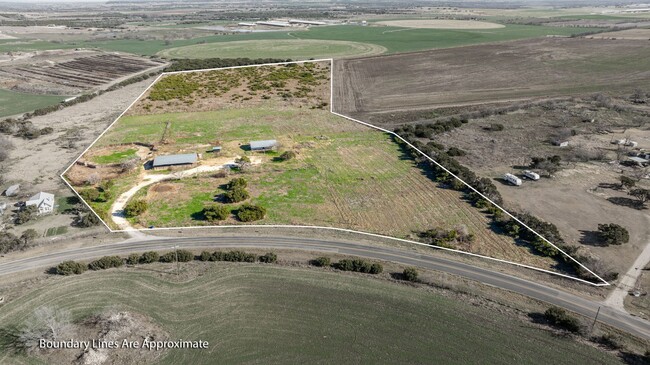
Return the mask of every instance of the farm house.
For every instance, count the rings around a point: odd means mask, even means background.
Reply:
[[[41,192],[31,197],[25,202],[25,206],[36,206],[38,215],[52,213],[54,209],[54,204],[55,200],[53,194]]]
[[[250,143],[250,147],[251,151],[268,151],[273,150],[277,148],[278,144],[276,140],[264,140],[260,141],[251,141]]]
[[[192,165],[197,162],[199,156],[195,153],[191,154],[187,154],[169,155],[159,156],[154,159],[152,165],[154,169],[171,167],[174,166],[181,166]]]

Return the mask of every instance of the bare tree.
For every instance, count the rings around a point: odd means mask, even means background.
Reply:
[[[87,178],[86,182],[90,185],[95,185],[101,182],[101,176],[97,173],[91,173]]]
[[[132,159],[128,159],[121,162],[120,167],[123,173],[124,172],[129,172],[133,170],[137,167],[139,160],[138,158],[130,158]]]
[[[25,324],[21,331],[19,338],[20,342],[27,348],[32,348],[38,345],[39,339],[47,339],[56,340],[65,338],[72,328],[71,316],[68,310],[58,309],[48,306],[41,306],[35,310],[31,318]]]

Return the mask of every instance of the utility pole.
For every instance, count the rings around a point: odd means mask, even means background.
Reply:
[[[593,330],[597,321],[598,316],[601,308],[601,306],[599,306],[593,322],[591,328],[590,333],[594,331]]]
[[[175,251],[175,258],[177,266],[177,276],[181,275],[180,274],[180,263],[178,257],[178,245],[176,245],[172,247]]]

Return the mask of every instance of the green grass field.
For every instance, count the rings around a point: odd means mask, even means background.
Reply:
[[[99,164],[110,164],[119,163],[127,159],[137,157],[136,154],[137,151],[134,149],[130,149],[123,151],[118,151],[110,154],[97,156],[93,157],[92,161]]]
[[[43,303],[70,311],[74,319],[79,320],[110,308],[148,315],[175,339],[205,340],[211,344],[208,350],[170,350],[158,364],[217,364],[357,363],[412,364],[421,363],[468,364],[621,364],[615,357],[595,348],[558,336],[507,315],[441,296],[426,290],[369,278],[365,276],[258,264],[206,263],[207,271],[198,277],[181,282],[174,281],[172,265],[157,264],[141,268],[90,272],[74,277],[56,277],[19,297],[9,296],[0,313],[0,334],[0,364],[42,364],[9,349],[11,329],[21,326],[35,308]],[[171,274],[159,273],[161,269]]]
[[[383,53],[387,50],[380,46],[364,43],[344,41],[286,39],[288,40],[260,40],[238,41],[202,44],[164,50],[158,54],[164,57],[172,59],[177,58],[235,58],[242,57],[255,58],[260,57],[261,52],[265,52],[263,57],[298,60],[312,58],[323,58],[332,57],[336,58],[352,56],[369,56]]]
[[[4,117],[23,113],[35,110],[36,109],[59,103],[67,97],[61,96],[40,95],[21,93],[10,91],[11,90],[0,89],[0,117]]]

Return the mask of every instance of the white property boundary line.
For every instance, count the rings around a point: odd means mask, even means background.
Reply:
[[[598,275],[521,221],[444,167],[400,136],[394,132],[350,117],[333,111],[334,91],[334,59],[324,59],[284,62],[239,66],[194,70],[163,72],[91,143],[71,165],[59,175],[65,183],[89,208],[100,220],[111,233],[153,231],[220,228],[292,228],[322,229],[363,235],[397,241],[462,254],[517,266],[577,281],[594,286],[609,286],[610,284]],[[427,244],[415,241],[343,228],[316,226],[286,225],[233,225],[211,226],[171,227],[147,229],[114,230],[108,225],[78,193],[74,187],[66,180],[64,176],[90,148],[94,146],[97,142],[136,102],[140,100],[149,89],[164,76],[168,75],[210,71],[265,66],[272,66],[292,64],[315,63],[318,62],[330,62],[330,113],[349,120],[388,134],[398,139],[455,178],[460,181],[470,189],[502,211],[521,225],[528,229],[547,243],[569,258],[602,282],[603,283],[595,283],[579,278],[556,272],[519,263],[459,250]]]

